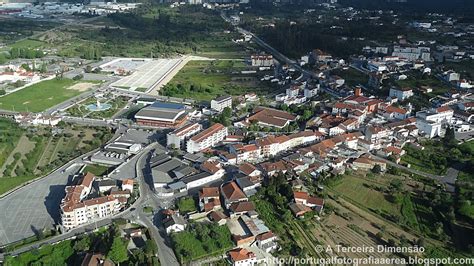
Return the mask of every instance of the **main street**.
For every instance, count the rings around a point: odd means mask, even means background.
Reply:
[[[162,224],[162,214],[161,210],[168,207],[169,202],[157,198],[152,188],[153,184],[149,182],[150,174],[148,166],[148,161],[155,149],[161,149],[160,144],[154,143],[146,147],[146,151],[141,154],[136,164],[136,180],[138,181],[140,189],[140,200],[142,201],[141,205],[137,210],[137,215],[136,217],[137,221],[146,226],[149,230],[152,237],[155,242],[158,249],[158,255],[162,265],[179,265],[176,257],[172,249],[167,235]],[[148,215],[144,213],[143,208],[146,206],[152,206],[154,211],[153,211],[152,220]]]

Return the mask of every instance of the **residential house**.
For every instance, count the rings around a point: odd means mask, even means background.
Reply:
[[[208,214],[208,218],[212,221],[216,223],[220,226],[225,225],[227,221],[228,217],[221,211],[212,211]]]
[[[201,211],[204,212],[208,212],[217,210],[221,209],[220,195],[219,190],[217,187],[203,187],[199,192],[199,206]]]
[[[229,151],[231,154],[235,154],[236,156],[236,163],[238,164],[246,162],[255,162],[261,159],[261,148],[255,144],[249,144],[245,145],[241,144],[235,144],[230,146]]]
[[[221,186],[221,194],[224,200],[224,204],[228,209],[232,203],[239,202],[248,201],[248,197],[245,194],[240,188],[235,181],[231,181]]]
[[[254,110],[254,114],[248,118],[244,121],[238,122],[234,125],[245,127],[251,123],[255,123],[260,126],[265,127],[273,127],[281,129],[288,125],[292,122],[296,121],[297,117],[287,112],[275,109],[264,107],[258,107]]]
[[[256,255],[252,252],[251,252],[246,249],[242,248],[238,248],[228,252],[229,261],[231,262],[233,266],[254,266],[258,264]]]
[[[268,253],[269,253],[278,249],[277,237],[272,231],[268,231],[268,232],[258,235],[257,234],[256,240],[254,243],[255,246]]]
[[[389,97],[396,97],[399,101],[403,101],[413,96],[414,94],[412,89],[410,88],[391,88],[389,93]]]
[[[298,191],[294,191],[294,199],[295,203],[303,204],[307,207],[314,209],[317,213],[321,213],[324,205],[324,199],[310,196],[307,192]]]
[[[238,169],[240,173],[250,177],[258,177],[261,175],[261,171],[259,170],[253,165],[249,163],[244,163],[240,165]]]
[[[378,159],[372,158],[371,157],[367,155],[364,155],[354,160],[353,165],[354,168],[359,169],[365,170],[367,171],[371,170],[376,166],[374,165],[379,165],[381,169],[381,171],[385,171],[386,169],[386,162]]]
[[[246,201],[242,201],[244,202],[235,202],[230,205],[229,208],[230,217],[233,218],[239,217],[243,215],[249,213],[247,212],[255,211],[255,206],[252,202]]]
[[[185,230],[187,226],[187,224],[184,218],[180,215],[176,213],[173,213],[173,214],[169,216],[163,220],[163,225],[165,228],[167,234],[170,234],[174,232],[180,232]]]

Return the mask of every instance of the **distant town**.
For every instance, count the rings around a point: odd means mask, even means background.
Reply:
[[[451,257],[472,264],[473,244],[474,102],[474,59],[472,14],[428,13],[416,16],[402,11],[361,9],[334,0],[305,3],[286,1],[189,1],[159,3],[91,2],[87,4],[54,2],[34,3],[0,3],[0,45],[0,235],[0,262],[8,265],[281,265],[281,258],[383,258],[400,265],[416,255],[423,259]],[[390,253],[378,252],[376,246],[424,248],[414,254],[406,250]],[[349,248],[359,245],[373,248],[355,252]],[[308,32],[315,26],[317,33]]]

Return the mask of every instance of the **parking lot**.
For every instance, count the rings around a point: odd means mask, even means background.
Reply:
[[[65,186],[72,177],[79,169],[80,165],[74,165],[64,172],[58,171],[40,180],[21,188],[0,200],[0,208],[2,211],[0,215],[0,245],[4,245],[10,243],[15,242],[28,237],[35,236],[40,231],[46,228],[53,228],[54,224],[60,221],[60,212],[59,205],[65,193],[64,190]]]

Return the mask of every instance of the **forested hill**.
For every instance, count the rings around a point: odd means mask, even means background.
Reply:
[[[345,6],[351,6],[359,8],[372,9],[384,9],[405,10],[409,11],[410,10],[418,12],[424,12],[461,13],[468,14],[466,13],[474,14],[474,0],[338,0],[339,3]]]

